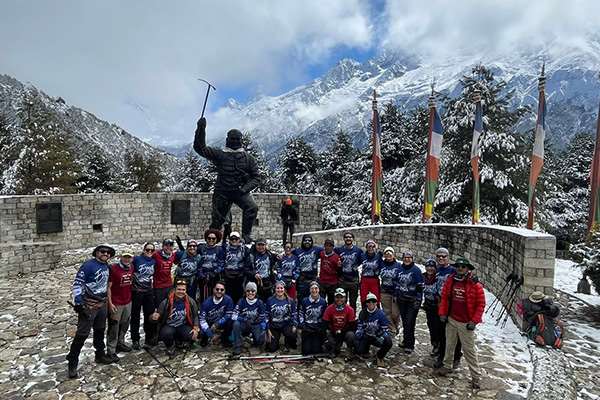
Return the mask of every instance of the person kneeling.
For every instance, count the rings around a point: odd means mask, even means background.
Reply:
[[[350,305],[346,304],[346,294],[342,288],[337,288],[335,292],[335,304],[332,304],[327,307],[323,316],[323,320],[327,323],[327,335],[326,348],[331,357],[339,355],[342,346],[345,341],[350,356],[354,355],[353,354],[355,343],[355,336],[354,331],[356,324],[355,310]]]
[[[377,307],[378,298],[373,293],[369,293],[366,298],[366,304],[367,308],[362,310],[359,315],[356,335],[356,350],[357,354],[364,355],[369,354],[370,345],[380,347],[376,355],[378,367],[385,367],[384,357],[392,346],[392,342],[389,331],[389,322],[382,310]]]
[[[267,332],[267,348],[269,352],[276,352],[279,348],[280,337],[283,335],[285,339],[285,345],[284,352],[288,352],[290,348],[296,349],[297,345],[297,320],[296,305],[295,301],[289,298],[285,290],[285,283],[279,280],[275,285],[275,294],[267,300],[267,307],[269,319],[269,328]]]
[[[182,345],[197,340],[199,329],[197,304],[186,293],[187,282],[184,280],[177,280],[175,289],[171,291],[166,299],[162,301],[157,311],[155,311],[151,317],[153,321],[158,321],[160,326],[159,335],[160,340],[164,343],[167,348],[167,353],[172,356],[175,352],[175,343]]]
[[[220,341],[225,347],[230,346],[230,342],[229,337],[231,333],[232,325],[231,319],[234,308],[234,303],[230,296],[225,294],[225,285],[223,281],[218,281],[213,288],[213,295],[205,300],[202,304],[199,319],[201,330],[200,346],[204,347],[208,345],[210,339],[214,345]]]
[[[252,336],[254,345],[261,346],[265,343],[265,335],[267,326],[266,311],[265,305],[261,300],[256,297],[257,287],[256,283],[251,282],[246,285],[246,296],[239,300],[232,317],[233,323],[233,336],[234,346],[233,355],[237,356],[241,354],[242,336]]]

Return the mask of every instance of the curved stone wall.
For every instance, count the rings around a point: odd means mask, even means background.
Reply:
[[[73,248],[90,247],[102,242],[115,243],[138,243],[146,241],[157,241],[177,235],[183,238],[201,238],[210,221],[212,193],[103,193],[93,194],[38,196],[0,196],[0,276],[40,271],[53,268],[62,251]],[[258,193],[253,195],[259,210],[252,236],[276,239],[281,238],[280,206],[285,194]],[[299,202],[299,221],[298,230],[316,230],[322,227],[322,197],[317,195],[300,195],[292,194],[293,198]],[[36,205],[45,203],[61,203],[63,230],[57,233],[37,233],[36,216]],[[180,225],[171,224],[171,200],[190,200],[190,224]],[[241,211],[235,204],[232,208],[233,229],[239,231],[241,227]]]
[[[487,289],[498,295],[505,283],[505,277],[513,271],[524,278],[524,285],[516,292],[517,299],[527,296],[536,289],[549,295],[553,293],[555,254],[555,236],[529,230],[509,227],[478,225],[439,224],[401,224],[397,225],[381,225],[332,230],[297,233],[294,242],[299,243],[302,235],[309,232],[317,243],[322,243],[327,238],[335,239],[337,245],[341,244],[343,231],[352,231],[358,244],[363,248],[366,240],[371,238],[378,242],[380,249],[390,245],[395,248],[397,254],[410,249],[414,254],[416,263],[422,263],[434,253],[435,249],[442,246],[449,249],[452,260],[460,256],[468,258],[476,267],[476,273]],[[518,325],[522,327],[522,322],[512,308],[512,317]]]

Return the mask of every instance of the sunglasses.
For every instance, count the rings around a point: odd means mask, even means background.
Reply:
[[[254,293],[257,291],[250,289],[252,290],[246,290],[247,293]]]
[[[155,250],[152,248],[148,248],[144,249],[144,252],[152,252]]]
[[[209,237],[211,236],[207,237],[207,240],[217,240],[217,238],[215,237]]]
[[[371,300],[367,300],[366,303],[377,303],[377,301],[372,299]]]
[[[176,283],[176,285],[187,285],[187,281],[183,280],[177,280]]]
[[[214,290],[217,292],[223,292],[226,290],[223,288],[215,288]]]
[[[230,240],[240,240],[240,238],[238,237],[230,237]]]
[[[468,268],[468,266],[460,264],[458,264],[455,266],[458,270],[458,268],[466,268],[464,269]]]
[[[446,258],[449,256],[445,255],[436,255],[437,258]]]
[[[189,245],[186,247],[191,248],[195,248],[198,246],[196,245]]]
[[[98,250],[98,253],[103,254],[108,254],[111,252],[108,250]]]
[[[349,240],[353,239],[353,237],[347,236],[343,238],[345,239],[343,240],[348,240],[351,239]]]

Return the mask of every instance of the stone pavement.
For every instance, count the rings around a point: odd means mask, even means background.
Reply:
[[[417,330],[418,342],[415,353],[409,357],[399,353],[396,343],[387,358],[389,368],[379,369],[364,361],[345,363],[342,358],[318,361],[302,365],[280,364],[267,365],[227,360],[227,353],[220,350],[191,350],[169,359],[160,348],[156,351],[161,360],[177,374],[179,386],[187,388],[187,392],[180,392],[176,383],[144,350],[122,355],[120,364],[106,366],[94,364],[90,338],[83,350],[79,368],[81,379],[67,380],[65,355],[75,330],[76,317],[68,304],[70,286],[77,268],[91,249],[83,249],[65,254],[62,265],[56,270],[3,280],[0,285],[0,397],[7,400],[25,398],[48,399],[235,399],[307,399],[311,398],[358,399],[434,398],[457,399],[507,399],[524,398],[528,391],[531,370],[524,341],[498,345],[498,338],[484,336],[496,331],[483,329],[480,333],[480,360],[485,373],[482,390],[474,393],[469,387],[468,370],[464,364],[447,378],[434,377],[429,366],[429,345],[424,313],[420,313]]]

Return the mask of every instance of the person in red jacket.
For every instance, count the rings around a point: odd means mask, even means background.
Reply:
[[[325,311],[323,316],[323,320],[327,325],[327,330],[326,334],[327,338],[325,346],[331,358],[339,355],[343,343],[346,343],[349,358],[353,356],[355,344],[355,336],[354,332],[356,327],[356,318],[355,311],[350,305],[346,304],[346,295],[343,288],[337,288],[335,291],[335,303],[328,306]]]
[[[176,257],[176,253],[174,250],[174,241],[170,239],[165,239],[162,243],[162,250],[154,252],[152,256],[156,262],[153,278],[153,292],[155,312],[163,301],[168,297],[169,293],[173,288],[172,268]],[[146,339],[146,344],[151,347],[156,345],[158,342],[158,330],[156,329],[150,340]]]
[[[319,282],[324,292],[325,292],[328,305],[334,304],[335,299],[335,291],[339,283],[342,271],[342,266],[340,257],[334,250],[335,242],[331,239],[326,239],[324,242],[324,249],[320,253],[320,263]]]
[[[455,262],[456,272],[450,275],[443,286],[438,313],[442,322],[446,323],[446,346],[443,367],[436,370],[436,375],[445,376],[451,371],[456,343],[459,338],[462,345],[462,350],[470,370],[472,389],[479,389],[481,373],[479,366],[475,342],[476,336],[475,331],[476,325],[482,322],[482,317],[485,307],[485,298],[483,287],[478,280],[474,280],[471,271],[475,268],[466,258],[458,257]]]

